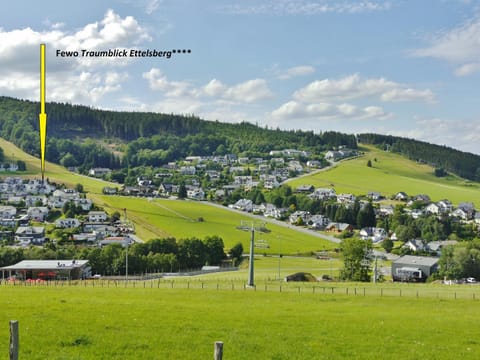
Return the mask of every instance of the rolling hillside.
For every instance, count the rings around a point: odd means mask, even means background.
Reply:
[[[304,177],[291,180],[287,183],[293,187],[305,184],[311,184],[317,187],[334,187],[337,193],[352,193],[356,195],[364,195],[372,191],[379,192],[388,198],[400,191],[405,191],[408,195],[425,194],[430,196],[433,201],[444,199],[450,199],[455,205],[466,200],[480,206],[480,185],[476,182],[468,181],[452,175],[442,178],[434,177],[434,169],[430,166],[414,162],[394,153],[382,151],[373,146],[363,146],[364,155],[357,158],[344,161],[332,168]],[[372,162],[372,167],[367,166],[368,159]]]

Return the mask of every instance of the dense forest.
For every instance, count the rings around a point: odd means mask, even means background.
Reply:
[[[318,154],[323,151],[343,145],[355,149],[357,145],[355,136],[331,131],[317,134],[312,131],[286,130],[264,128],[245,122],[237,124],[221,123],[217,121],[209,121],[193,116],[139,112],[123,112],[105,111],[77,105],[53,103],[48,103],[46,107],[48,116],[46,160],[68,166],[79,166],[81,171],[93,167],[107,167],[113,169],[140,166],[159,166],[186,156],[197,155],[221,155],[232,153],[242,156],[263,156],[273,150],[292,148]],[[0,136],[14,143],[29,154],[38,154],[38,123],[39,103],[4,97],[0,97]],[[122,146],[122,151],[115,153],[105,144],[107,142]]]
[[[432,144],[412,139],[378,134],[367,133],[357,135],[358,143],[373,144],[383,149],[398,153],[412,160],[426,163],[438,169],[435,174],[445,174],[444,170],[455,174],[466,179],[480,181],[480,156],[470,153],[462,152],[449,147]]]

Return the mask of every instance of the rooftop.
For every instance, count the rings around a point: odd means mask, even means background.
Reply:
[[[0,268],[2,270],[41,270],[58,269],[60,268],[65,269],[69,269],[78,268],[83,266],[88,263],[88,260],[23,260],[16,264]]]
[[[412,265],[413,266],[415,265],[432,266],[439,262],[439,258],[430,257],[406,255],[392,262],[398,264]]]

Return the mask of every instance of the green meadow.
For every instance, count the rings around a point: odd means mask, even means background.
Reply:
[[[480,314],[478,301],[471,298],[397,296],[382,296],[375,294],[353,293],[353,286],[348,294],[338,287],[333,295],[328,291],[322,292],[320,287],[315,291],[268,291],[248,289],[210,288],[171,288],[154,282],[112,286],[91,282],[74,286],[24,286],[0,285],[0,347],[3,360],[8,358],[8,321],[19,320],[20,358],[32,360],[142,359],[212,359],[214,341],[224,341],[224,359],[370,359],[377,358],[400,359],[477,359],[480,348],[480,329],[477,325]]]
[[[137,234],[142,238],[147,239],[172,236],[178,238],[198,237],[203,238],[207,236],[218,235],[224,240],[225,245],[228,249],[240,241],[243,245],[245,250],[248,250],[250,239],[250,232],[237,229],[243,221],[249,222],[258,220],[247,216],[243,213],[231,211],[225,208],[213,206],[208,203],[184,200],[153,199],[149,201],[139,198],[116,196],[96,196],[97,203],[112,212],[127,209],[127,217],[140,226],[137,230]],[[258,248],[257,252],[269,254],[277,253],[296,254],[308,253],[319,250],[333,249],[336,244],[318,237],[300,232],[293,228],[283,226],[272,223],[265,223],[270,233],[256,233],[256,240],[268,244],[269,248]]]
[[[336,167],[307,176],[289,181],[288,184],[294,188],[304,184],[311,184],[317,187],[334,187],[337,193],[352,193],[356,195],[365,195],[369,192],[374,191],[379,192],[385,196],[389,197],[401,191],[405,192],[409,195],[428,194],[434,202],[446,198],[457,204],[464,201],[472,201],[476,204],[480,204],[480,187],[478,183],[468,181],[451,175],[444,178],[438,178],[434,176],[432,167],[409,160],[397,154],[383,151],[371,146],[364,146],[359,148],[365,152],[363,156],[340,162]],[[369,159],[372,163],[372,167],[366,167]]]

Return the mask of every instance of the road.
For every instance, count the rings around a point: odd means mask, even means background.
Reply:
[[[307,229],[302,227],[294,226],[288,223],[271,218],[260,215],[257,215],[223,206],[215,203],[208,202],[204,202],[205,204],[238,213],[256,220],[273,224],[287,228],[291,229],[291,230],[300,232],[323,239],[330,241],[334,243],[339,244],[342,240],[335,237],[319,233],[315,231]]]

